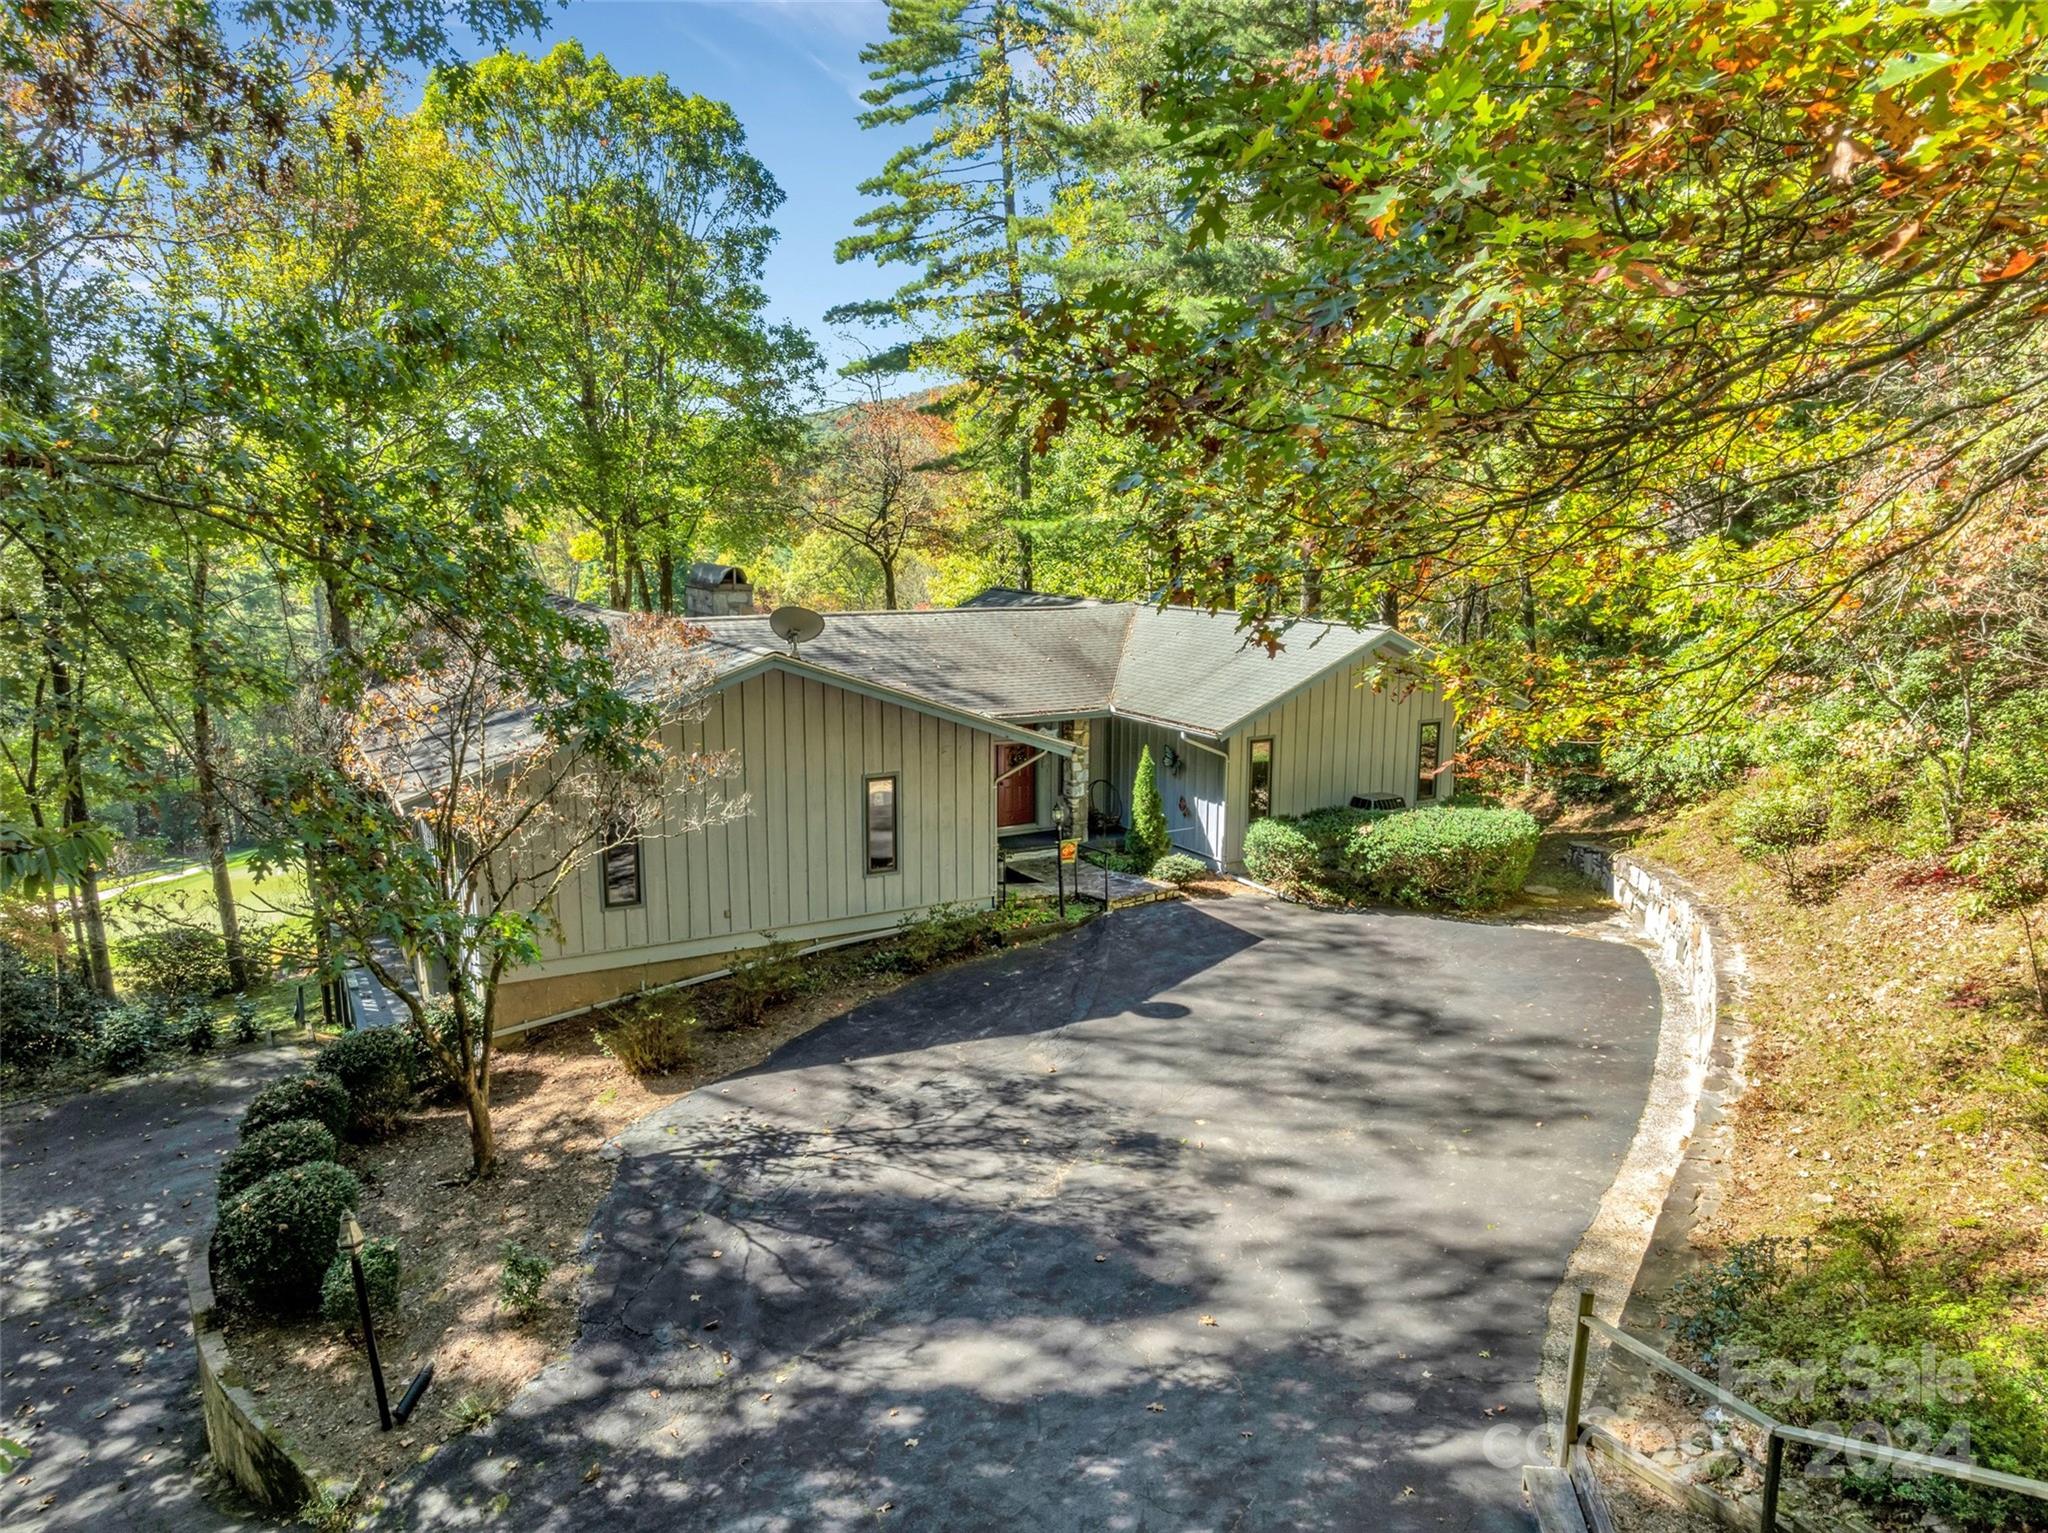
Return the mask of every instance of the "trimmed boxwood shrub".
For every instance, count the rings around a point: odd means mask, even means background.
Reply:
[[[311,1072],[276,1082],[255,1095],[245,1113],[240,1130],[243,1139],[275,1124],[302,1118],[317,1120],[339,1139],[347,1134],[350,1114],[349,1094],[333,1075]]]
[[[339,1245],[339,1219],[359,1201],[361,1190],[357,1178],[337,1164],[326,1160],[293,1167],[267,1175],[229,1201],[221,1215],[213,1249],[222,1272],[244,1299],[261,1310],[282,1314],[306,1310],[318,1299],[321,1283]]]
[[[299,1165],[335,1159],[339,1142],[326,1126],[308,1117],[270,1125],[246,1138],[223,1157],[218,1176],[219,1199],[223,1203],[270,1174]]]
[[[390,1314],[398,1307],[401,1271],[397,1245],[389,1239],[373,1237],[365,1239],[361,1256],[366,1287],[373,1315]],[[323,1318],[353,1333],[359,1326],[359,1312],[348,1253],[338,1249],[327,1269],[320,1288],[320,1311]]]
[[[1146,875],[1153,880],[1179,886],[1207,875],[1210,870],[1202,859],[1184,852],[1170,852],[1153,863]]]
[[[1313,839],[1293,820],[1269,817],[1255,822],[1245,832],[1243,856],[1247,871],[1259,882],[1282,888],[1294,886],[1316,877],[1321,869],[1321,857]]]
[[[1533,818],[1520,810],[1440,808],[1404,813],[1354,831],[1347,846],[1346,865],[1352,876],[1371,897],[1418,908],[1489,909],[1505,903],[1518,893],[1533,861],[1539,830]]]
[[[415,1065],[412,1056],[417,1044],[412,1035],[395,1028],[352,1031],[324,1046],[314,1060],[314,1072],[331,1076],[340,1082],[348,1094],[348,1134],[359,1139],[380,1139],[394,1132],[412,1103]]]
[[[1357,828],[1391,812],[1356,809],[1345,804],[1315,810],[1301,816],[1294,822],[1313,843],[1326,865],[1340,862],[1348,839]]]

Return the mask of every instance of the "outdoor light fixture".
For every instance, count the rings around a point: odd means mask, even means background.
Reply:
[[[344,1212],[340,1220],[340,1245],[348,1253],[382,1431],[390,1431],[393,1423],[372,1322],[370,1301],[362,1258],[364,1235],[352,1212]]]

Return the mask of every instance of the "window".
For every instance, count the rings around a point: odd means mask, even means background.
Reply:
[[[1249,742],[1249,768],[1248,823],[1268,817],[1272,812],[1272,790],[1273,740],[1269,738],[1256,738]]]
[[[603,853],[603,903],[606,908],[638,906],[643,899],[641,843],[637,835],[621,827]]]
[[[868,777],[865,783],[865,810],[867,871],[871,874],[894,871],[898,866],[898,778],[893,774]]]
[[[1437,795],[1437,776],[1441,760],[1441,736],[1442,726],[1439,721],[1430,721],[1420,724],[1416,802],[1435,799]]]

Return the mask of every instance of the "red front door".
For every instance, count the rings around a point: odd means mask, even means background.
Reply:
[[[999,778],[997,789],[997,821],[999,829],[1034,825],[1037,819],[1037,764],[1032,747],[1016,744],[997,744],[996,749],[996,772]],[[1032,763],[1015,771],[1027,759]]]

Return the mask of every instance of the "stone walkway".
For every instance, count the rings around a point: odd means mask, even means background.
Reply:
[[[217,1495],[203,1444],[183,1262],[212,1225],[217,1158],[234,1140],[244,1103],[264,1084],[303,1065],[309,1053],[296,1044],[235,1054],[187,1070],[59,1099],[11,1105],[0,1121],[0,1436],[27,1448],[30,1457],[0,1480],[0,1526],[7,1529],[204,1530],[246,1526],[248,1511],[233,1494]]]

